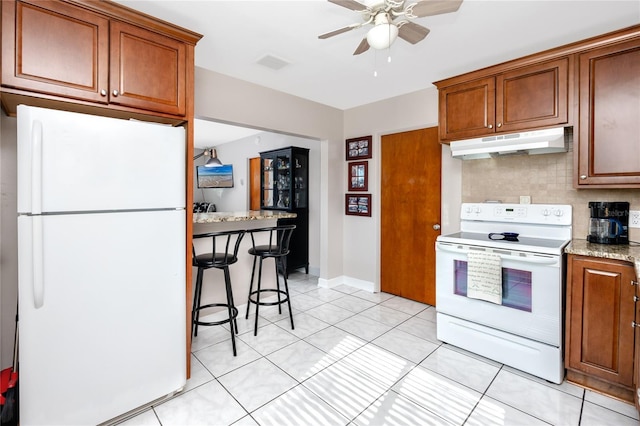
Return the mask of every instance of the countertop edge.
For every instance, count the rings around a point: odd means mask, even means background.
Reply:
[[[258,211],[248,211],[226,212],[202,213],[193,213],[193,224],[200,224],[230,222],[253,221],[262,220],[279,219],[296,218],[297,214],[293,212],[275,211],[265,210]]]
[[[640,270],[640,245],[610,245],[590,243],[586,240],[577,239],[573,239],[565,248],[564,252],[568,254],[585,256],[625,261],[629,262],[634,264],[636,271]]]

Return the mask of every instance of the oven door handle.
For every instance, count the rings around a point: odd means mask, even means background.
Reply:
[[[509,255],[499,254],[502,260],[511,260],[523,263],[538,264],[548,265],[555,264],[559,261],[557,257],[541,257],[535,258],[529,257],[513,256]],[[442,251],[466,255],[470,252],[467,250],[463,250],[452,248],[451,246],[439,243],[438,242],[436,249]]]

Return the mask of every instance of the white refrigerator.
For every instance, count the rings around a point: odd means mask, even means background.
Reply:
[[[186,382],[185,253],[185,134],[183,128],[22,106],[17,109],[18,135],[18,199],[20,424],[25,425],[84,425],[101,423],[180,390]]]

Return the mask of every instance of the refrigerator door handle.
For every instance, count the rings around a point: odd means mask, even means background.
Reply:
[[[42,150],[43,130],[42,121],[34,120],[32,125],[31,140],[31,206],[31,214],[40,214],[42,211]]]
[[[42,152],[43,130],[42,122],[38,120],[34,120],[32,125],[31,140],[31,213],[34,215],[32,219],[32,257],[33,287],[34,306],[37,310],[42,307],[44,303],[43,239],[43,227],[41,214],[42,210]]]
[[[44,277],[43,254],[43,231],[42,216],[34,216],[31,221],[32,225],[32,239],[31,243],[32,263],[33,296],[34,302],[34,308],[38,309],[42,307],[44,303]]]

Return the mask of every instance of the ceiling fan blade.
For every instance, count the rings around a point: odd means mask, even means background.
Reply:
[[[416,44],[418,42],[422,40],[427,36],[430,31],[429,29],[415,23],[411,22],[404,22],[399,28],[398,37],[399,37],[412,44]]]
[[[340,34],[347,32],[360,27],[363,25],[361,24],[353,24],[346,27],[318,36],[319,39],[326,39],[334,36]]]
[[[366,38],[367,37],[365,37],[354,52],[353,55],[358,55],[368,50],[370,46]]]
[[[354,0],[327,0],[331,3],[347,8],[351,10],[362,11],[367,10],[367,6]]]
[[[463,0],[423,0],[410,5],[406,9],[407,17],[416,18],[448,13],[454,12],[458,10]]]

